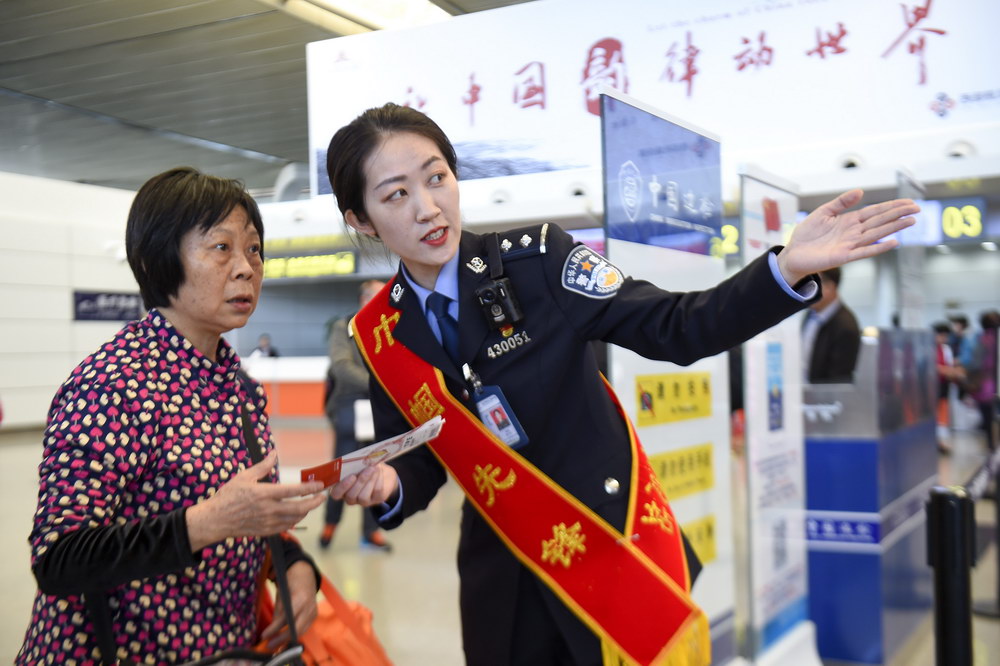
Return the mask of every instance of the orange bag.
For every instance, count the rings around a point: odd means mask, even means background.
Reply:
[[[393,666],[374,633],[372,626],[372,611],[357,601],[345,601],[331,581],[320,571],[320,590],[322,597],[317,600],[317,616],[306,632],[298,637],[298,642],[304,649],[301,659],[308,666],[342,665],[359,666]],[[267,580],[275,571],[268,551],[258,586],[257,613],[257,626],[262,629],[270,624],[274,618],[275,600]],[[262,640],[253,650],[258,652],[273,653]],[[280,538],[298,543],[294,536],[284,532]]]
[[[304,649],[301,659],[308,666],[332,664],[346,664],[352,666],[391,666],[391,662],[373,632],[371,611],[357,602],[346,602],[326,576],[320,573],[322,598],[317,601],[317,617],[306,632],[297,639]],[[274,619],[275,602],[267,582],[268,576],[276,574],[269,549],[258,582],[257,623],[258,628],[267,627]],[[241,416],[245,441],[252,459],[256,465],[264,458],[263,449],[251,426],[245,411],[241,406]],[[267,537],[269,548],[273,550],[282,539],[299,543],[289,532]],[[259,654],[275,654],[267,646],[266,642],[262,641],[255,646],[253,651]],[[245,374],[241,374],[240,379],[250,392],[254,391],[253,384]],[[287,580],[287,572],[281,572],[282,576]]]
[[[326,576],[322,574],[321,587],[322,598],[317,601],[318,610],[316,619],[305,633],[299,637],[299,642],[304,648],[302,659],[307,666],[321,666],[334,664],[356,666],[392,666],[390,661],[372,629],[372,614],[370,610],[358,602],[344,600]],[[261,591],[258,600],[258,627],[268,626],[274,617],[274,599],[267,584],[259,586]],[[266,643],[262,641],[254,650],[268,652]]]

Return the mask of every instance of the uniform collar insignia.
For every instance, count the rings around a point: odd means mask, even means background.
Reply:
[[[487,266],[483,260],[477,256],[478,257],[474,257],[466,264],[468,268],[477,274],[482,274],[486,270]]]
[[[397,304],[399,303],[404,293],[404,287],[398,281],[393,287],[390,295],[393,302]]]

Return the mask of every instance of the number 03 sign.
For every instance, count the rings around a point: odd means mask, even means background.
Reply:
[[[948,239],[979,238],[983,232],[982,208],[971,204],[964,205],[950,205],[943,207],[941,218],[941,227],[944,234]]]

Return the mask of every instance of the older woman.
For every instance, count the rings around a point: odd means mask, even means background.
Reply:
[[[144,319],[130,323],[77,366],[55,395],[49,414],[39,475],[39,500],[31,535],[32,567],[39,585],[31,620],[16,663],[92,663],[101,656],[94,620],[85,602],[106,594],[117,658],[150,663],[188,662],[265,638],[280,641],[288,631],[280,609],[272,626],[256,627],[255,600],[266,548],[263,536],[289,529],[325,500],[319,483],[277,485],[276,458],[267,421],[263,390],[239,378],[240,359],[220,335],[245,324],[257,305],[263,276],[263,226],[257,205],[238,182],[209,176],[189,168],[176,168],[152,178],[138,192],[130,210],[126,233],[127,256],[149,312]],[[296,628],[303,632],[315,617],[316,576],[311,562],[297,546],[288,545],[285,552]],[[243,418],[248,418],[266,458],[254,466],[243,433]]]

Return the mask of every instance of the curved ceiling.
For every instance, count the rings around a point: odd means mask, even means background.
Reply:
[[[134,190],[154,174],[184,163],[214,174],[242,179],[254,193],[267,199],[285,165],[308,162],[305,44],[367,29],[370,24],[341,20],[305,20],[318,11],[291,13],[292,0],[3,0],[0,7],[0,171],[4,171]],[[490,9],[523,1],[432,0],[451,15]],[[301,5],[326,5],[334,3],[317,0],[294,0]]]

